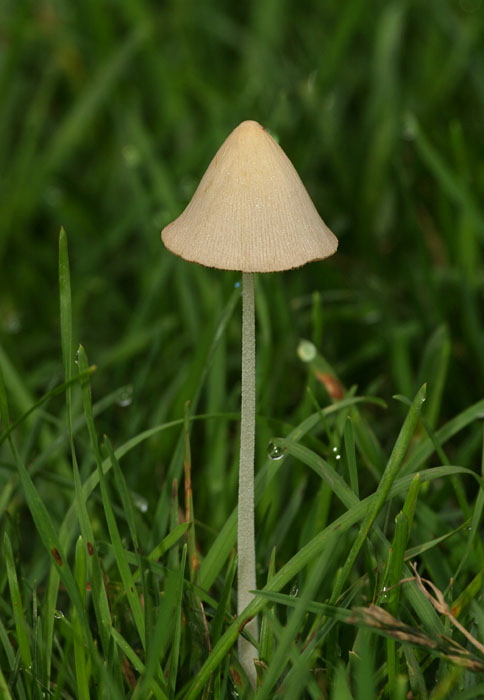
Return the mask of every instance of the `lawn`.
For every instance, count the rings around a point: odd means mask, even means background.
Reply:
[[[270,700],[484,699],[484,605],[483,601],[484,413],[484,5],[481,0],[298,1],[155,0],[3,0],[0,13],[0,698],[7,700],[71,699]],[[183,211],[217,149],[239,122],[249,119],[263,123],[291,159],[323,219],[340,241],[337,253],[292,271],[256,275],[256,544],[258,593],[244,613],[236,617],[237,505],[241,378],[241,274],[188,263],[165,249],[159,232]],[[254,614],[260,622],[256,691],[238,661],[237,639]]]

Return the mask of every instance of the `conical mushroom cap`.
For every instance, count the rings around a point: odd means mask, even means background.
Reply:
[[[162,240],[169,250],[187,260],[210,267],[248,272],[271,272],[295,268],[310,262],[328,257],[336,251],[338,241],[320,217],[295,169],[283,151],[264,128],[256,121],[244,121],[228,136],[209,165],[189,204],[179,217],[162,230]]]

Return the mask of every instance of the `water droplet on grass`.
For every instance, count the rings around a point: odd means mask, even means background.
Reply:
[[[297,585],[296,584],[292,586],[292,587],[289,594],[292,597],[297,597],[299,593],[299,589]]]
[[[276,445],[272,442],[270,442],[267,449],[267,453],[269,458],[273,460],[279,460],[283,458],[285,454],[285,450],[282,448]]]
[[[64,613],[60,610],[56,610],[55,609],[54,614],[55,619],[64,619],[65,617]]]
[[[135,506],[140,512],[145,513],[148,511],[148,501],[142,496],[134,492],[132,492],[132,494],[133,502]]]
[[[131,386],[127,386],[122,388],[119,392],[117,400],[117,405],[124,408],[132,404],[132,398],[133,390]]]
[[[311,362],[315,358],[317,354],[317,350],[315,345],[311,342],[306,340],[302,340],[299,344],[297,351],[299,358],[304,362]]]

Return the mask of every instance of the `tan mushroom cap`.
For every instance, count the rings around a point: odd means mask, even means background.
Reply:
[[[208,167],[189,204],[179,217],[162,230],[162,240],[169,250],[184,259],[210,267],[247,272],[272,272],[295,268],[310,262],[328,257],[337,250],[338,240],[321,219],[294,167],[283,151],[266,130],[256,121],[244,121],[225,140]]]

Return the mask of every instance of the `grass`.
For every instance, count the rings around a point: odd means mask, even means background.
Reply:
[[[484,696],[484,640],[482,514],[484,379],[482,140],[484,21],[479,0],[362,2],[223,2],[154,3],[147,0],[18,3],[7,0],[0,10],[0,697],[8,699],[121,698],[280,698],[473,700]],[[229,131],[245,118],[258,119],[276,135],[341,244],[332,259],[279,275],[257,278],[257,596],[240,619],[235,619],[236,513],[240,375],[240,276],[187,264],[163,251],[158,232],[183,209],[209,160]],[[234,649],[244,621],[257,612],[261,622],[259,686],[255,695],[248,687]]]

